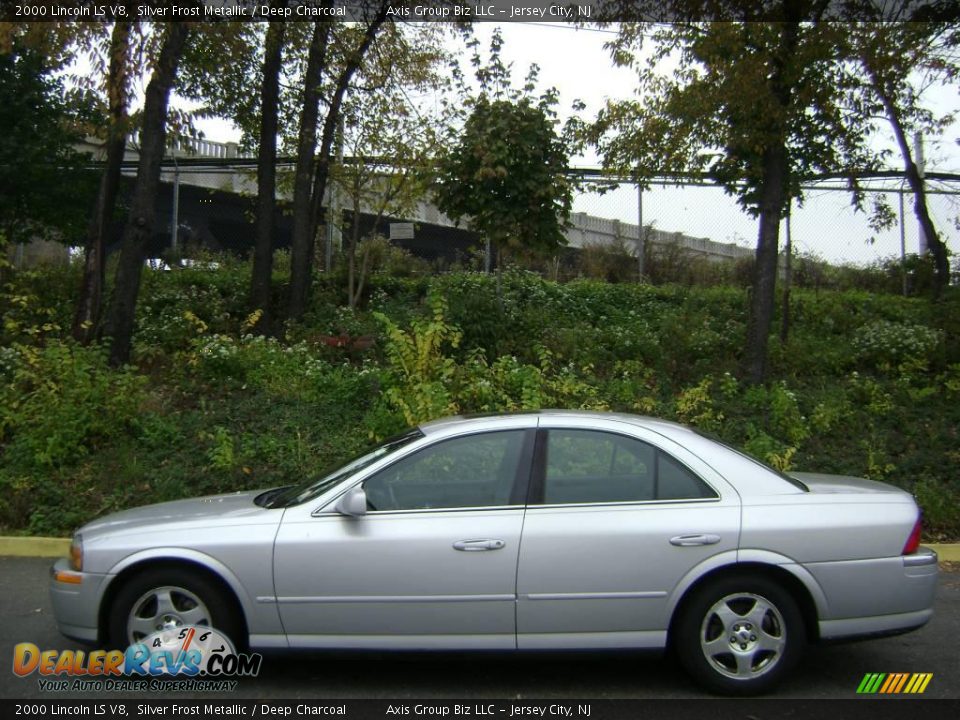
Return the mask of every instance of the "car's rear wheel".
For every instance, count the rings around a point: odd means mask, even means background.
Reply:
[[[805,642],[804,622],[797,605],[784,589],[768,578],[737,575],[717,579],[697,590],[685,607],[676,628],[675,648],[682,664],[695,679],[708,689],[725,694],[752,695],[768,691],[794,666],[801,656]]]
[[[188,569],[157,568],[147,570],[134,576],[121,587],[113,602],[109,627],[109,637],[113,647],[122,648],[142,640],[152,633],[187,625],[216,628],[236,644],[242,643],[241,628],[234,605],[219,586],[208,577]]]

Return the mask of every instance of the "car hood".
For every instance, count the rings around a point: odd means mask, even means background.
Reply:
[[[253,500],[261,491],[246,491],[166,502],[138,507],[104,516],[85,525],[80,530],[86,539],[110,533],[132,531],[172,524],[211,525],[248,522],[267,513],[278,513],[258,507]]]
[[[819,473],[801,472],[789,472],[790,476],[805,484],[811,492],[820,494],[831,493],[906,493],[901,489],[889,484],[857,477]]]

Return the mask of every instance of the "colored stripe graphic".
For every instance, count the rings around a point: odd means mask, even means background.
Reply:
[[[857,693],[864,694],[874,694],[879,688],[880,684],[887,675],[883,673],[867,673],[864,677],[860,685],[857,690]]]
[[[861,681],[856,691],[859,694],[920,694],[924,692],[932,679],[933,673],[866,673]]]

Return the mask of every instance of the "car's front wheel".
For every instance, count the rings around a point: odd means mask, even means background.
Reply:
[[[687,604],[676,628],[675,647],[681,662],[690,674],[708,689],[725,694],[752,695],[768,691],[797,663],[805,644],[804,622],[796,603],[781,586],[764,577],[730,576],[713,581],[696,591]]]
[[[114,600],[108,632],[112,646],[122,648],[141,641],[154,632],[190,625],[216,628],[236,643],[243,641],[233,604],[217,584],[202,574],[186,569],[156,568],[146,570],[132,578],[121,587]]]

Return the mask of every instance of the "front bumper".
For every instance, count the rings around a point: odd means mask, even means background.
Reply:
[[[51,568],[50,595],[54,615],[60,632],[67,637],[82,642],[94,644],[99,642],[98,623],[99,607],[103,589],[108,576],[100,574],[78,572],[71,570],[68,559],[64,558],[57,561]],[[79,582],[63,582],[57,579],[58,572],[68,574],[74,578],[79,577]]]

